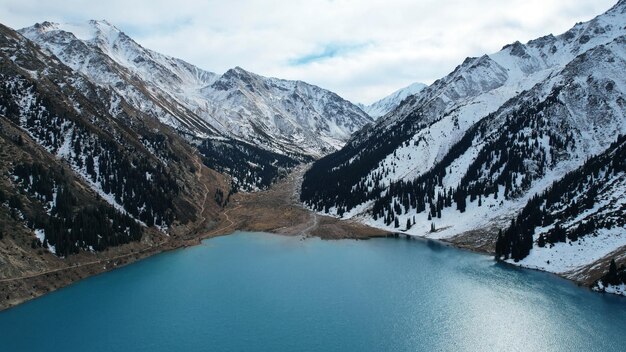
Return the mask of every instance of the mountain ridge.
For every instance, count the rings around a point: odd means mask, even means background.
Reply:
[[[354,105],[331,92],[304,82],[262,77],[235,66],[221,75],[200,69],[184,61],[146,49],[108,22],[91,20],[85,24],[74,25],[46,22],[19,30],[19,32],[52,52],[72,68],[85,74],[99,84],[113,87],[121,94],[128,96],[135,106],[156,117],[161,121],[188,134],[193,138],[231,138],[281,154],[299,154],[315,157],[319,157],[342,146],[352,132],[372,121],[370,117]]]
[[[376,101],[369,105],[357,104],[360,108],[374,118],[382,117],[393,110],[402,103],[403,100],[412,95],[418,94],[418,93],[428,86],[425,84],[416,82],[397,90],[387,96]]]
[[[353,218],[372,226],[413,235],[464,242],[470,237],[475,245],[493,251],[499,229],[505,229],[533,196],[544,191],[554,182],[583,166],[587,159],[606,150],[614,138],[626,132],[626,84],[623,73],[626,69],[626,28],[623,24],[626,13],[624,2],[619,2],[615,7],[587,22],[578,24],[559,36],[548,35],[523,44],[516,42],[506,45],[498,53],[466,59],[448,75],[436,81],[419,93],[408,97],[394,110],[371,126],[356,133],[343,149],[317,161],[304,177],[301,200],[313,210],[345,218]],[[588,252],[587,260],[591,262],[600,259]],[[580,261],[567,270],[582,269]],[[554,267],[546,266],[545,270],[562,273]],[[315,186],[325,179],[325,188]]]

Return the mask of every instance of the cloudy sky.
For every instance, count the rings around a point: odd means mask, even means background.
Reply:
[[[0,0],[0,22],[16,29],[46,20],[71,23],[94,19],[106,19],[148,48],[186,60],[204,69],[219,73],[236,66],[267,76],[303,80],[334,91],[351,101],[369,103],[413,82],[430,83],[448,73],[467,56],[476,56],[497,51],[505,44],[518,40],[522,42],[550,33],[557,34],[564,32],[577,22],[588,20],[610,8],[617,0],[334,0],[289,0],[277,1],[245,0],[218,1],[196,0],[109,0],[96,2],[92,0]]]

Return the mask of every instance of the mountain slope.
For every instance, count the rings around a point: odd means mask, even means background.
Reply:
[[[262,77],[237,67],[228,71],[213,84],[203,89],[202,93],[210,103],[209,114],[234,135],[246,141],[273,151],[287,150],[288,152],[318,157],[341,148],[352,133],[373,120],[357,107],[333,93],[301,81],[291,81]]]
[[[123,96],[136,108],[193,137],[202,139],[220,137],[235,139],[276,153],[295,156],[318,157],[340,148],[354,131],[371,122],[371,118],[357,107],[333,93],[303,82],[282,80],[255,75],[240,68],[231,69],[221,76],[200,69],[181,60],[169,57],[144,48],[106,21],[92,21],[79,25],[70,25],[45,22],[20,30],[21,33],[56,55],[67,65],[84,74],[98,85],[110,87]]]
[[[621,136],[603,153],[590,159],[578,169],[566,175],[538,196],[531,199],[517,217],[512,225],[499,236],[496,247],[496,256],[516,262],[523,266],[564,274],[577,270],[589,263],[603,258],[618,248],[626,246],[626,237],[624,233],[626,226],[626,143],[626,137]]]
[[[114,90],[135,108],[185,133],[203,138],[220,134],[184,101],[195,98],[191,93],[209,84],[217,79],[217,75],[203,71],[180,60],[165,56],[143,48],[123,33],[105,21],[90,21],[82,26],[62,26],[55,23],[45,22],[20,30],[21,34],[35,42],[53,54],[69,67],[83,74],[96,84],[103,87],[108,87]]]
[[[400,105],[404,99],[405,99],[409,96],[417,94],[425,88],[427,87],[425,84],[417,82],[398,90],[387,96],[369,105],[358,104],[358,106],[370,116],[376,118],[383,116],[390,112]]]
[[[546,189],[550,184],[583,165],[590,156],[602,153],[618,135],[626,133],[626,36],[626,2],[620,1],[615,7],[586,23],[578,24],[562,35],[544,37],[522,44],[518,42],[506,46],[496,54],[467,59],[451,73],[417,94],[405,99],[401,105],[374,126],[358,132],[342,150],[319,160],[304,177],[301,200],[314,209],[345,217],[355,217],[368,224],[416,235],[438,238],[472,239],[472,246],[492,250],[498,229],[505,229],[530,198]]]
[[[17,140],[10,153],[2,154],[4,171],[2,175],[5,197],[19,199],[13,205],[30,204],[25,207],[8,205],[11,214],[19,211],[14,219],[25,223],[52,252],[64,256],[86,250],[104,251],[107,247],[140,240],[144,228],[165,233],[177,233],[177,227],[197,221],[203,206],[203,184],[191,168],[197,158],[193,148],[167,127],[144,116],[114,92],[95,86],[86,78],[60,63],[57,58],[39,50],[36,46],[9,28],[1,26],[0,31],[0,108],[1,118],[7,129],[21,132],[5,133],[4,140]],[[101,220],[105,225],[109,218],[114,227],[87,225],[91,221]],[[219,203],[207,207],[213,209],[216,217]]]

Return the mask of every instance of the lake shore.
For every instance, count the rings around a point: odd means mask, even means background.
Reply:
[[[351,221],[344,221],[330,217],[318,215],[300,206],[297,200],[297,185],[306,167],[300,167],[267,190],[259,192],[234,194],[218,216],[209,213],[208,206],[198,222],[179,227],[169,236],[152,229],[148,229],[140,242],[135,242],[109,249],[98,253],[84,252],[65,258],[60,258],[46,251],[41,252],[39,256],[42,263],[37,271],[25,270],[22,274],[11,277],[0,278],[0,311],[7,309],[54,291],[88,277],[104,273],[154,255],[180,248],[197,245],[204,239],[231,234],[236,231],[263,231],[282,235],[313,236],[325,239],[363,239],[389,236],[389,232],[373,228]],[[205,201],[212,201],[209,196]]]
[[[148,230],[142,241],[112,248],[100,253],[83,252],[65,259],[61,259],[49,253],[41,254],[56,265],[43,271],[17,277],[0,279],[0,310],[10,308],[88,277],[104,273],[154,255],[180,248],[197,245],[204,239],[231,234],[236,231],[268,232],[281,235],[311,237],[318,237],[326,240],[347,239],[366,239],[384,237],[397,237],[398,234],[365,225],[355,220],[345,220],[329,216],[320,215],[305,208],[299,203],[298,188],[307,166],[302,165],[267,190],[253,193],[239,193],[232,195],[229,202],[215,220],[215,214],[204,214],[202,221],[177,229],[170,237],[154,230]],[[461,249],[483,254],[493,254],[495,239],[480,231],[474,231],[438,241]],[[604,273],[601,269],[610,259],[605,258],[575,272],[557,275],[573,281],[579,285],[588,287]],[[425,237],[416,237],[431,240]]]

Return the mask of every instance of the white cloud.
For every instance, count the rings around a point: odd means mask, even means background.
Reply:
[[[51,0],[43,2],[34,0],[0,0],[0,21],[14,28],[19,28],[43,21],[72,22],[94,19],[107,19],[146,47],[184,59],[200,67],[220,73],[236,65],[263,75],[307,81],[334,91],[346,98],[358,102],[370,102],[414,81],[430,83],[448,73],[467,56],[476,56],[497,51],[504,45],[519,40],[523,42],[550,33],[559,34],[570,28],[575,22],[588,20],[611,7],[616,0],[464,0],[390,0],[384,1],[368,0],[220,1],[110,0],[104,3],[85,0]]]

